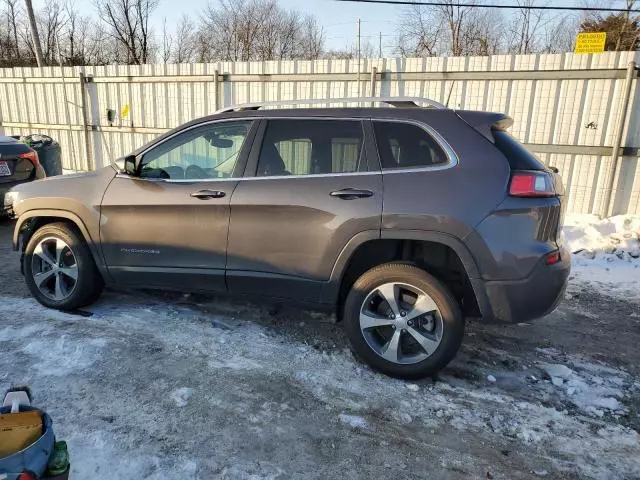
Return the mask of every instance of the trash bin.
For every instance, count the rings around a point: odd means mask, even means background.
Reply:
[[[41,134],[33,134],[21,138],[21,140],[37,152],[40,163],[48,176],[62,175],[61,150],[60,144],[47,135]]]

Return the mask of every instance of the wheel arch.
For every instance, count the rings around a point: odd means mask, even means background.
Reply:
[[[473,256],[464,243],[454,236],[440,232],[416,230],[392,230],[394,231],[370,232],[362,232],[353,237],[347,244],[339,256],[334,266],[330,280],[322,292],[321,302],[341,305],[350,287],[357,278],[368,269],[383,263],[394,261],[405,261],[416,264],[430,271],[419,259],[407,258],[407,254],[399,253],[409,245],[420,244],[434,246],[439,246],[452,252],[459,263],[461,272],[464,276],[465,288],[472,294],[475,305],[467,309],[467,313],[471,312],[469,316],[484,316],[488,300],[484,291],[478,287],[480,274],[477,264]]]
[[[23,254],[25,248],[31,237],[39,228],[52,223],[61,222],[66,223],[74,227],[83,238],[90,250],[95,263],[103,277],[106,281],[108,275],[99,249],[85,224],[80,217],[72,212],[62,210],[42,209],[26,211],[18,218],[14,229],[13,238],[13,248]]]

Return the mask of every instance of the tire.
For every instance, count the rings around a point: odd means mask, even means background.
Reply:
[[[88,245],[81,235],[66,223],[53,223],[41,227],[33,234],[26,247],[23,259],[23,269],[27,286],[34,297],[44,306],[60,310],[74,310],[94,303],[100,296],[104,287],[103,279],[97,268]]]
[[[416,379],[435,375],[453,359],[460,347],[464,333],[464,320],[459,305],[446,287],[432,275],[412,264],[394,262],[375,267],[363,274],[353,285],[346,299],[344,310],[345,328],[354,353],[374,369],[390,376],[403,379]],[[395,297],[396,309],[392,307],[387,298]],[[392,319],[394,310],[401,314]]]

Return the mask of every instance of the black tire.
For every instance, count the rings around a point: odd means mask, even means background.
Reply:
[[[46,307],[61,310],[74,310],[94,303],[100,296],[104,287],[104,281],[95,263],[88,245],[81,235],[73,228],[65,223],[52,223],[39,228],[31,237],[26,247],[23,259],[23,270],[27,286],[36,300]],[[77,280],[69,296],[60,301],[48,297],[39,290],[33,277],[32,264],[35,249],[42,240],[51,237],[60,239],[68,245],[75,259],[77,267]]]
[[[460,347],[464,334],[465,323],[459,305],[446,287],[432,275],[412,264],[394,262],[375,267],[365,273],[356,281],[347,297],[344,308],[344,316],[345,328],[353,350],[355,354],[374,369],[390,376],[403,379],[417,379],[435,375],[453,359]],[[378,354],[367,342],[360,327],[360,314],[363,304],[371,292],[385,284],[395,282],[408,284],[427,294],[435,303],[440,313],[442,329],[440,343],[432,354],[423,360],[416,363],[404,364],[389,361]]]

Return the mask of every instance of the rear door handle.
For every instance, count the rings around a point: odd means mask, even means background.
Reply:
[[[373,196],[373,192],[369,190],[356,189],[352,188],[345,188],[337,191],[333,191],[329,194],[333,197],[336,197],[345,200],[351,200],[361,198],[365,198]]]
[[[197,198],[203,200],[211,199],[216,198],[220,198],[225,197],[226,193],[222,191],[208,190],[201,190],[191,193],[191,197]]]

